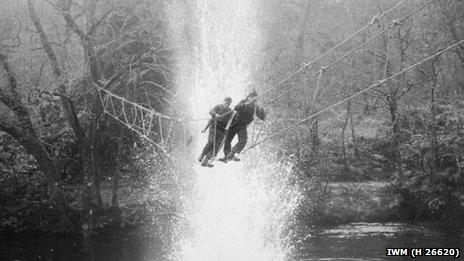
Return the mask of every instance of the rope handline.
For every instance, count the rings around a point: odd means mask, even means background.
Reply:
[[[106,112],[106,108],[103,97],[102,97],[101,93],[97,88],[97,92],[99,96],[100,102],[102,103],[103,107],[103,111]]]
[[[164,144],[164,139],[163,132],[162,121],[161,117],[158,117],[159,136],[161,140],[161,143]]]
[[[255,139],[253,139],[253,143],[254,145],[257,141],[258,142],[260,135],[265,124],[264,122],[260,124],[258,131],[256,135]]]
[[[140,111],[141,115],[141,120],[143,132],[146,132],[145,123],[145,114],[144,116],[143,111]]]
[[[230,128],[232,122],[236,114],[236,112],[234,111],[232,111],[231,115],[230,115],[226,125],[226,127],[224,131],[224,136],[221,142],[217,152],[216,154],[216,151],[213,151],[213,156],[211,159],[211,161],[214,161],[217,157],[218,154],[223,147],[227,138],[227,135]],[[213,138],[216,140],[216,137]]]
[[[129,122],[127,118],[125,106],[125,104],[123,101],[122,106],[122,111],[126,125],[133,127],[129,124]]]
[[[255,132],[253,132],[253,136],[251,138],[252,144],[253,144],[258,141],[259,136],[264,125],[265,124],[260,124],[258,131],[255,137]],[[257,106],[254,106],[253,121],[254,123],[256,119]],[[256,126],[256,122],[254,125]]]
[[[112,113],[116,115],[116,111],[112,97],[109,97],[109,104],[111,105]],[[101,96],[100,92],[99,94],[101,99],[102,99]]]
[[[330,106],[313,114],[308,117],[301,120],[294,124],[280,130],[276,132],[272,135],[254,144],[241,153],[243,154],[259,145],[276,137],[288,130],[296,127],[301,124],[310,120],[315,117],[336,107],[374,88],[380,86],[385,83],[422,64],[464,43],[464,38],[462,40],[449,46],[443,50],[439,51],[432,55],[406,68],[401,71],[381,80],[358,92]]]
[[[389,14],[399,7],[410,0],[403,0],[385,12],[379,15],[374,17],[371,22],[367,24],[351,35],[343,40],[333,47],[327,51],[303,66],[299,69],[292,73],[276,84],[271,88],[267,90],[261,95],[257,98],[258,100],[263,96],[275,89],[276,89],[284,83],[315,63],[327,55],[353,38],[367,29],[371,26],[376,23],[382,18]]]
[[[216,147],[217,131],[217,121],[215,122],[213,122],[213,126],[211,127],[215,128],[213,130],[213,158],[216,154]]]
[[[132,113],[136,112],[135,113],[135,114],[133,118],[133,122],[132,125],[136,125],[138,116],[137,108],[139,107],[133,107],[131,110]]]
[[[140,108],[140,109],[149,113],[152,113],[157,116],[160,117],[171,120],[178,120],[178,119],[170,117],[170,116],[157,112],[157,111],[146,108],[128,100],[125,98],[117,95],[99,86],[95,85],[97,89],[97,90],[105,92],[106,94],[115,98],[121,101],[121,102],[131,104],[132,106]]]
[[[333,66],[349,56],[363,48],[368,44],[372,42],[390,30],[394,29],[397,26],[401,25],[404,21],[412,16],[436,0],[431,0],[421,6],[402,18],[398,20],[394,20],[389,27],[388,27],[360,45],[353,49],[325,67],[320,67],[327,70],[333,67]],[[272,103],[287,94],[294,89],[301,86],[304,82],[294,86],[290,88],[282,94],[273,99],[270,100],[266,103]],[[310,80],[320,75],[320,72],[317,72],[308,77],[305,81]],[[262,96],[268,92],[264,92],[258,99]],[[274,90],[272,88],[268,90]]]
[[[148,134],[152,128],[153,121],[154,115],[152,114],[149,115],[150,118],[148,127],[147,132]]]
[[[169,138],[172,137],[171,135],[174,123],[175,122],[171,121],[169,127],[166,137],[166,140],[164,145],[162,146],[167,147],[168,147],[170,140]]]

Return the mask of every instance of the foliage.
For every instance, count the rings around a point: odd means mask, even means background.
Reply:
[[[57,216],[54,210],[50,208],[50,205],[47,200],[47,189],[44,176],[42,172],[37,170],[35,159],[30,155],[24,152],[22,146],[5,134],[0,132],[0,217],[0,231],[20,232],[23,231],[54,231],[60,229],[56,225]]]
[[[396,173],[395,178],[395,183],[403,197],[402,205],[406,206],[408,218],[417,219],[431,218],[448,219],[455,219],[460,217],[464,210],[464,170],[463,166],[464,152],[464,108],[461,103],[454,106],[437,106],[436,122],[429,121],[430,115],[421,111],[414,111],[410,113],[416,115],[414,123],[406,131],[411,134],[407,141],[402,144],[402,153],[404,157],[404,174]],[[431,136],[432,131],[436,131],[436,137]],[[432,139],[436,140],[436,145],[432,144]]]

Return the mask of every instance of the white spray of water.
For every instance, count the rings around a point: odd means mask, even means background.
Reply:
[[[251,169],[242,163],[233,162],[226,164],[217,161],[213,169],[195,167],[195,194],[188,199],[184,215],[185,220],[194,232],[181,236],[175,259],[185,261],[233,260],[252,261],[284,260],[288,250],[288,233],[283,230],[298,202],[298,194],[288,185],[290,169],[276,163],[268,164],[265,159],[258,159],[248,156],[245,161],[253,161],[257,164]],[[183,9],[178,2],[171,6],[171,25],[179,40],[177,83],[179,88],[185,91],[189,101],[190,111],[194,118],[204,118],[211,107],[221,102],[225,96],[231,96],[235,105],[246,94],[247,86],[251,81],[252,64],[258,60],[259,33],[257,29],[255,0],[197,0],[194,5]],[[195,150],[199,153],[207,135],[200,136],[200,131],[206,122],[194,123],[190,125],[192,133],[200,138],[195,141]]]

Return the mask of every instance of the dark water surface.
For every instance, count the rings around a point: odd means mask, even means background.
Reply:
[[[351,224],[328,228],[315,230],[308,239],[302,243],[298,260],[414,260],[410,257],[386,257],[386,248],[390,248],[394,247],[401,248],[440,248],[444,247],[449,248],[457,248],[464,249],[464,227],[459,227],[441,224],[430,224],[414,225],[402,223],[351,223]],[[416,260],[453,260],[453,257],[430,258],[421,257]]]
[[[464,228],[460,227],[433,224],[415,225],[400,223],[351,223],[351,224],[329,228],[316,229],[310,233],[307,239],[298,247],[300,251],[294,254],[296,260],[408,260],[412,258],[385,258],[385,247],[451,247],[464,249]],[[0,238],[0,260],[7,260],[94,261],[143,261],[168,260],[169,252],[166,246],[166,241],[160,240],[161,236],[147,228],[138,228],[140,229],[107,233],[98,237],[84,240],[79,236],[48,237],[38,236],[32,236],[21,238],[8,238],[4,236]],[[453,258],[425,258],[425,260],[453,260]]]
[[[0,237],[0,261],[15,260],[21,261],[30,260],[59,261],[137,261],[148,260],[152,261],[161,260],[166,260],[167,251],[166,243],[156,231],[145,227],[141,227],[136,229],[129,229],[118,231],[106,232],[98,236],[84,239],[81,235],[51,236],[33,236],[9,238],[4,236]]]

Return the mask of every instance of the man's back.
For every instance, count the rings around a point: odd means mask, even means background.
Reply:
[[[265,118],[265,113],[263,109],[259,107],[254,103],[247,103],[245,98],[244,100],[240,101],[234,108],[237,112],[236,121],[235,119],[234,124],[245,126],[249,125],[253,120],[254,118],[255,111],[256,109],[256,114],[259,119],[264,120]]]

